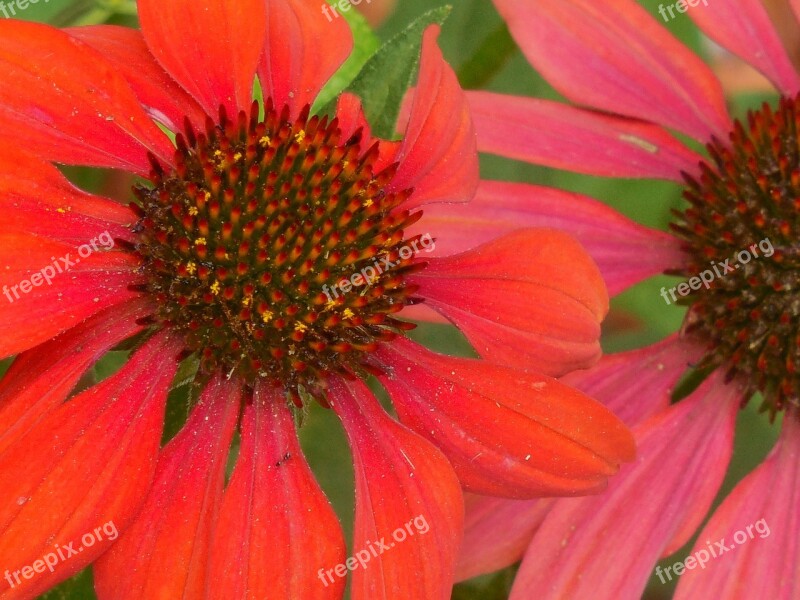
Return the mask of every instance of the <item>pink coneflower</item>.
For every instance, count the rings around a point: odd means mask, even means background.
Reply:
[[[470,95],[481,150],[552,167],[601,176],[668,179],[683,184],[688,208],[676,214],[672,236],[635,225],[589,198],[530,186],[483,182],[475,204],[484,211],[484,221],[467,218],[479,244],[494,218],[505,215],[509,226],[545,224],[575,233],[596,258],[613,294],[660,271],[678,275],[686,282],[661,291],[689,306],[682,331],[655,346],[605,358],[593,369],[565,379],[603,401],[634,428],[639,450],[636,464],[626,467],[601,498],[516,502],[471,497],[460,575],[463,579],[523,559],[511,596],[513,600],[536,598],[639,598],[659,559],[676,551],[696,533],[720,488],[731,456],[736,410],[760,393],[764,410],[782,417],[782,433],[771,455],[732,491],[699,535],[690,557],[676,557],[685,565],[657,571],[663,582],[679,580],[676,598],[797,598],[800,593],[800,521],[795,517],[800,490],[800,374],[800,265],[797,241],[800,200],[800,158],[798,100],[800,81],[760,0],[678,3],[708,36],[769,77],[782,96],[776,104],[751,112],[745,122],[731,122],[719,82],[705,64],[633,0],[494,0],[529,62],[562,94],[577,105],[479,92]],[[691,366],[702,383],[680,401],[671,404],[672,390]],[[672,133],[679,132],[707,145],[705,157],[690,150]],[[439,206],[437,215],[456,224],[454,212]],[[661,298],[654,296],[654,310],[667,310]]]
[[[461,484],[476,492],[524,498],[598,491],[634,449],[629,432],[609,410],[551,377],[597,361],[599,322],[607,310],[607,292],[595,264],[571,236],[550,230],[518,231],[456,256],[436,258],[433,245],[451,232],[410,232],[422,224],[422,204],[470,201],[478,181],[475,136],[465,96],[436,45],[437,26],[425,32],[419,77],[397,142],[373,138],[357,97],[342,94],[332,120],[309,110],[323,85],[351,52],[353,38],[344,20],[327,21],[317,0],[142,0],[138,6],[143,32],[111,26],[62,31],[33,23],[0,22],[0,161],[1,263],[0,357],[19,354],[0,385],[0,598],[31,598],[97,560],[93,579],[100,599],[185,598],[341,598],[349,570],[353,598],[448,598],[463,519]],[[355,556],[420,519],[430,528],[357,570],[350,562],[338,521],[303,458],[291,410],[314,400],[335,410],[352,446],[356,479]],[[455,323],[485,360],[443,357],[406,338],[411,310],[422,304]],[[131,205],[82,192],[65,179],[53,162],[119,169],[141,176]],[[185,427],[160,449],[166,397],[181,358],[197,358],[196,398]],[[125,340],[134,353],[120,371],[77,395],[72,392],[84,371]],[[365,384],[374,377],[388,392],[400,418],[389,416]],[[241,443],[229,482],[225,472],[236,431]],[[264,103],[254,102],[254,81],[260,87]]]

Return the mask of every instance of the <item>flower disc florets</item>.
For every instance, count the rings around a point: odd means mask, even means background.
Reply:
[[[379,153],[377,143],[363,152],[361,130],[344,140],[336,119],[309,115],[308,106],[296,120],[290,122],[288,109],[278,112],[268,103],[263,118],[256,103],[248,117],[243,111],[235,122],[228,119],[222,109],[219,123],[207,122],[205,133],[195,133],[187,122],[185,136],[176,137],[175,167],[170,173],[153,161],[152,186],[136,186],[139,242],[135,246],[149,280],[145,288],[159,304],[155,320],[184,334],[188,351],[197,353],[206,373],[219,368],[240,373],[249,382],[259,377],[277,379],[291,392],[304,389],[320,398],[326,373],[359,374],[368,353],[410,325],[391,317],[411,301],[415,289],[405,283],[403,275],[415,267],[399,257],[402,247],[416,240],[404,240],[404,230],[422,215],[398,208],[411,192],[386,193],[397,167],[393,165],[375,173]],[[336,287],[364,270],[367,274],[345,294]]]

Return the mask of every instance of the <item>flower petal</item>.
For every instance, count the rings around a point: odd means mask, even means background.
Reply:
[[[174,132],[182,131],[184,126],[184,117],[187,117],[197,130],[201,131],[205,130],[206,114],[194,98],[173,80],[164,70],[150,52],[140,31],[126,27],[106,25],[79,27],[66,30],[72,35],[101,53],[124,77],[151,118],[160,122]],[[218,105],[212,115],[217,115]]]
[[[630,432],[609,410],[576,390],[550,378],[491,364],[485,361],[438,355],[408,340],[396,340],[380,349],[377,356],[389,374],[379,378],[387,390],[402,422],[437,445],[450,460],[464,487],[471,492],[519,499],[547,495],[576,495],[604,489],[607,477],[617,472],[620,462],[633,459],[634,447]]]
[[[178,366],[172,358],[178,354],[177,345],[161,336],[147,343],[117,374],[70,400],[38,422],[26,435],[4,450],[0,457],[0,563],[12,572],[49,556],[55,564],[53,568],[37,572],[34,578],[23,579],[0,592],[0,598],[31,598],[79,571],[105,551],[134,517],[150,486],[158,454],[167,390]],[[59,545],[64,552],[73,544],[75,553],[61,561],[56,555]]]
[[[124,79],[102,55],[62,31],[36,23],[14,20],[0,21],[0,70],[5,75],[0,91],[0,135],[11,139],[24,140],[25,147],[47,159],[59,162],[125,169],[146,176],[151,169],[148,151],[167,163],[171,162],[174,148],[169,140],[148,117]]]
[[[518,230],[460,255],[430,259],[426,269],[408,278],[409,282],[420,286],[419,293],[430,306],[448,318],[460,329],[480,355],[495,362],[556,376],[593,364],[600,356],[599,336],[600,324],[608,309],[608,300],[602,276],[583,248],[569,235],[553,230]]]
[[[795,412],[785,414],[781,437],[769,457],[737,485],[719,507],[701,533],[691,555],[695,557],[695,568],[703,550],[709,561],[700,568],[688,569],[681,575],[675,598],[681,600],[712,597],[727,600],[744,600],[756,596],[773,600],[793,600],[800,597],[800,543],[800,521],[797,514],[797,506],[800,499],[800,423]],[[727,549],[723,556],[717,544],[720,540]]]
[[[356,488],[356,519],[354,539],[354,557],[363,557],[364,565],[356,564],[352,571],[352,600],[450,600],[454,565],[463,527],[463,500],[458,481],[445,457],[431,444],[390,418],[362,382],[355,381],[346,385],[343,381],[333,380],[331,386],[332,405],[344,424],[354,457]]]
[[[293,418],[286,405],[285,394],[261,384],[256,391],[253,403],[245,406],[242,421],[242,443],[236,467],[224,495],[211,548],[208,599],[273,598],[279,589],[281,598],[301,598],[305,600],[339,598],[343,595],[345,580],[337,577],[332,581],[318,573],[345,561],[344,538],[336,516],[315,480],[298,443]]]
[[[598,364],[590,369],[567,374],[561,381],[580,390],[601,402],[629,426],[639,425],[653,415],[669,407],[674,388],[689,368],[700,360],[705,352],[701,346],[688,342],[676,334],[660,342],[640,349],[603,356]],[[647,390],[647,394],[642,394],[642,390]]]
[[[414,192],[403,207],[410,208],[434,202],[464,202],[471,199],[477,186],[479,174],[475,132],[466,97],[453,70],[445,61],[437,44],[440,28],[433,24],[424,33],[419,80],[411,106],[409,119],[397,158],[399,165],[397,174],[388,187],[388,191],[401,191],[413,188]]]
[[[478,147],[480,151],[574,172],[611,177],[653,178],[684,182],[681,173],[694,171],[702,157],[690,150],[662,128],[648,123],[594,112],[543,99],[512,96],[480,91],[467,93],[478,136]]]
[[[633,465],[623,467],[604,494],[592,497],[559,501],[535,535],[519,570],[510,598],[514,600],[594,597],[598,589],[613,598],[639,598],[659,556],[675,550],[687,541],[704,516],[720,487],[732,452],[735,422],[741,391],[734,385],[724,385],[722,375],[714,373],[694,394],[650,419],[634,430],[639,456]]]
[[[708,0],[703,0],[703,4],[690,9],[688,13],[698,26],[713,40],[728,50],[740,57],[770,79],[784,95],[795,96],[800,90],[800,79],[769,16],[764,7],[763,0],[739,0],[735,3],[718,2],[713,9],[708,8]]]
[[[312,104],[325,84],[351,53],[353,46],[352,33],[344,18],[328,19],[321,9],[327,5],[306,0],[267,0],[268,32],[258,71],[265,98],[271,98],[276,108],[280,111],[285,105],[290,108],[290,118],[296,118],[305,106]]]
[[[102,600],[114,599],[139,600],[143,598],[203,598],[207,579],[211,534],[217,517],[224,480],[226,459],[238,416],[240,394],[238,382],[225,380],[218,376],[209,383],[183,429],[164,449],[159,458],[151,491],[136,519],[115,544],[95,565],[95,585],[98,597]]]
[[[205,0],[201,3],[194,0],[138,0],[138,10],[143,36],[151,53],[171,76],[196,99],[209,115],[217,116],[220,106],[225,106],[229,117],[235,117],[240,110],[250,110],[257,65],[266,34],[267,24],[265,0]]]
[[[0,272],[0,357],[6,357],[21,352],[52,338],[108,307],[119,305],[136,297],[135,293],[128,290],[128,286],[138,282],[138,276],[134,272],[136,261],[130,256],[121,252],[94,252],[87,258],[80,259],[74,246],[27,234],[0,232],[0,262],[5,266]]]
[[[338,98],[336,117],[339,121],[339,126],[342,132],[341,139],[346,140],[361,131],[361,148],[368,151],[374,143],[378,141],[378,157],[373,167],[375,173],[379,172],[392,164],[401,146],[401,143],[377,139],[373,137],[359,98],[351,93],[344,93]]]
[[[98,314],[72,329],[18,356],[0,381],[0,453],[21,437],[44,416],[59,406],[73,389],[83,374],[110,348],[141,330],[141,326],[136,323],[137,319],[150,314],[150,307],[143,302],[135,301],[120,307],[113,307]]]
[[[499,570],[519,561],[522,557],[534,534],[546,517],[555,502],[552,498],[528,500],[512,500],[501,498],[466,494],[465,536],[456,570],[456,581],[463,581],[481,575]]]
[[[681,131],[706,143],[712,135],[726,140],[731,124],[720,84],[708,67],[633,0],[611,0],[601,3],[591,0],[494,0],[495,6],[507,21],[513,36],[532,65],[560,92],[574,102],[609,112],[646,120]]]
[[[638,224],[598,201],[582,195],[546,187],[483,180],[474,198],[467,207],[456,204],[437,204],[426,207],[423,219],[409,229],[409,237],[430,232],[437,242],[431,256],[445,256],[467,251],[511,232],[527,228],[549,228],[561,230],[574,236],[586,249],[598,266],[609,292],[613,296],[649,277],[684,264],[685,256],[679,240],[673,236]]]
[[[53,165],[31,154],[9,145],[0,146],[0,209],[3,215],[3,225],[7,230],[28,233],[76,245],[98,241],[97,236],[108,232],[108,245],[116,238],[131,238],[129,226],[136,221],[135,215],[128,207],[109,199],[91,195],[77,188]]]

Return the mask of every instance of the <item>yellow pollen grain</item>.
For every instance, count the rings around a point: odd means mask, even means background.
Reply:
[[[219,295],[219,292],[221,287],[220,282],[216,281],[212,284],[211,288],[211,292],[215,295]]]
[[[234,160],[238,162],[242,157],[243,156],[241,152],[237,152],[234,156]]]
[[[374,203],[372,199],[370,198],[369,198],[362,203],[362,206],[366,208],[371,207]]]
[[[299,332],[303,332],[307,330],[309,328],[303,323],[299,321],[295,323],[294,330]]]
[[[242,306],[246,307],[250,306],[250,305],[252,301],[252,297],[248,296],[247,296],[242,299]]]
[[[195,240],[194,243],[195,246],[199,246],[201,245],[205,246],[207,245],[207,241],[206,239],[201,237]]]
[[[298,142],[303,142],[306,136],[305,130],[301,130],[295,135],[294,139]]]
[[[219,149],[214,152],[214,157],[219,159],[222,158],[223,154],[223,152]]]
[[[330,300],[326,302],[325,306],[325,310],[331,310],[335,308],[337,304],[334,300]]]
[[[206,190],[204,197],[204,198],[206,201],[210,200],[211,196],[211,193],[207,191]]]
[[[64,214],[70,211],[71,211],[71,207],[59,207],[56,211],[61,214]]]
[[[190,261],[186,266],[186,270],[189,274],[194,275],[196,271],[196,265],[195,263]]]
[[[198,208],[193,206],[188,209],[188,211],[189,215],[194,216],[196,216],[198,213]]]
[[[265,147],[271,144],[271,138],[267,135],[266,135],[259,139],[259,144]]]
[[[343,311],[343,317],[347,319],[351,319],[355,316],[352,310],[348,308]]]
[[[275,314],[271,311],[265,311],[262,315],[262,319],[264,323],[269,323],[272,319],[274,315]]]

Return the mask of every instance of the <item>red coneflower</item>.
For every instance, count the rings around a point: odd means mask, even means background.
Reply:
[[[613,294],[660,271],[679,275],[687,280],[664,293],[671,304],[674,291],[689,306],[682,331],[656,346],[605,358],[596,368],[564,379],[605,402],[633,427],[639,450],[636,463],[624,469],[601,498],[512,503],[472,497],[460,577],[467,577],[523,559],[511,598],[639,598],[659,559],[676,551],[696,533],[721,485],[731,455],[736,412],[758,392],[772,417],[784,411],[782,436],[770,456],[728,496],[700,534],[690,557],[680,557],[681,566],[657,571],[663,582],[679,580],[676,598],[797,598],[800,591],[798,539],[800,526],[793,513],[800,495],[798,417],[800,413],[800,310],[797,242],[800,175],[797,97],[800,81],[760,0],[678,3],[707,35],[769,77],[783,96],[777,104],[749,113],[746,123],[731,122],[719,82],[705,65],[633,0],[598,3],[587,0],[494,0],[526,57],[564,96],[585,108],[541,100],[475,92],[470,98],[481,150],[592,175],[665,179],[683,183],[689,208],[677,213],[672,236],[639,227],[589,198],[550,190],[546,193],[561,204],[556,212],[542,202],[535,187],[488,184],[477,195],[485,214],[512,214],[517,225],[548,225],[576,233],[596,258]],[[671,404],[672,391],[691,364],[702,384],[681,401]],[[696,155],[671,135],[673,129],[707,144],[707,157]],[[503,540],[491,528],[514,531]]]
[[[13,20],[0,23],[0,134],[1,284],[0,356],[19,355],[0,383],[0,568],[4,569],[0,598],[30,598],[95,561],[95,583],[100,598],[339,598],[344,588],[345,545],[340,527],[301,453],[290,408],[314,399],[336,411],[348,435],[355,462],[356,520],[353,554],[388,538],[418,517],[431,529],[385,554],[373,553],[368,569],[351,567],[353,598],[448,598],[463,516],[460,482],[474,492],[520,497],[595,492],[632,452],[631,435],[611,411],[551,378],[597,360],[599,323],[608,308],[603,281],[593,262],[569,235],[548,230],[516,232],[456,256],[437,258],[433,246],[452,232],[409,232],[427,203],[469,201],[478,181],[475,138],[465,97],[436,45],[437,27],[425,34],[418,84],[398,143],[373,138],[356,97],[342,94],[333,120],[310,112],[309,105],[353,47],[345,20],[328,21],[315,0],[144,0],[138,4],[143,33],[113,26],[63,31]],[[403,336],[412,326],[403,318],[422,302],[456,324],[486,361],[439,356]],[[143,177],[130,206],[82,192],[64,178],[52,162],[121,169]],[[200,363],[194,383],[201,391],[184,427],[164,448],[160,448],[166,396],[181,359],[193,355]],[[122,370],[77,395],[71,393],[82,374],[105,353],[131,337],[136,349]],[[387,389],[401,420],[390,418],[365,384],[372,375]],[[237,427],[242,439],[232,476],[226,484],[226,464]],[[263,91],[264,104],[252,102],[255,80]]]

